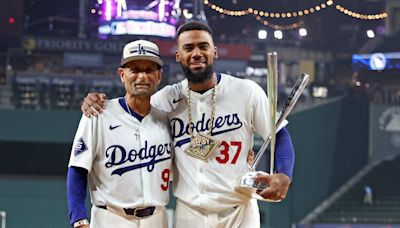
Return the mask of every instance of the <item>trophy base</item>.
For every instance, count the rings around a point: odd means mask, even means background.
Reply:
[[[258,183],[252,178],[260,174],[270,175],[269,174],[261,171],[256,171],[258,172],[249,172],[243,176],[239,179],[239,184],[235,187],[235,191],[255,199],[267,202],[279,202],[282,200],[276,200],[266,199],[261,196],[261,195],[257,194],[257,191],[265,189],[268,185],[262,182]]]

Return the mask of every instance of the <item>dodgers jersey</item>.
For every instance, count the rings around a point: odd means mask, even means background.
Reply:
[[[140,121],[125,111],[117,98],[106,102],[107,108],[102,114],[96,117],[88,118],[83,115],[81,119],[75,136],[70,158],[69,166],[81,167],[88,170],[88,181],[90,189],[92,204],[101,206],[105,205],[123,208],[134,208],[140,206],[165,206],[169,199],[168,189],[172,151],[172,145],[167,118],[166,114],[155,107],[151,107],[151,112]]]
[[[234,191],[238,178],[249,171],[247,161],[248,152],[253,146],[253,132],[257,133],[265,139],[270,136],[269,121],[269,107],[266,94],[259,85],[252,81],[233,77],[222,73],[216,92],[216,103],[215,118],[211,137],[222,141],[221,145],[204,161],[191,157],[184,152],[190,142],[190,137],[188,129],[188,111],[187,104],[188,96],[187,92],[188,86],[187,79],[173,85],[165,87],[152,97],[152,103],[167,113],[173,139],[175,155],[174,161],[178,172],[174,174],[174,193],[176,197],[192,205],[213,211],[229,208],[246,202],[250,198]],[[208,125],[210,118],[212,106],[212,89],[202,94],[191,91],[192,119],[194,126],[193,135],[209,132]]]

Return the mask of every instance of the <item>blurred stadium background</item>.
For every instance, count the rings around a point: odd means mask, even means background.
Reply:
[[[289,126],[296,152],[294,179],[286,201],[276,204],[260,203],[262,227],[339,228],[365,227],[369,228],[400,227],[400,0],[315,0],[311,1],[267,0],[250,1],[238,0],[82,0],[61,1],[39,0],[5,0],[0,8],[0,228],[43,227],[69,227],[66,193],[65,178],[71,144],[81,114],[79,110],[82,99],[88,91],[106,92],[110,98],[121,96],[123,91],[116,71],[123,45],[128,41],[141,38],[151,40],[159,44],[165,64],[162,86],[185,78],[175,60],[175,28],[189,19],[207,21],[213,29],[220,57],[216,63],[216,70],[256,81],[266,89],[266,52],[277,51],[279,59],[279,94],[280,104],[285,98],[301,71],[310,74],[311,80],[295,110],[289,117]],[[372,201],[365,200],[368,189],[372,189]],[[172,198],[169,208],[173,209],[175,202]],[[262,144],[257,140],[254,150]]]

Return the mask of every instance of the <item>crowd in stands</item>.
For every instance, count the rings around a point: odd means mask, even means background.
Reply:
[[[44,77],[36,78],[24,78],[15,78],[12,84],[12,90],[13,94],[12,101],[14,107],[26,109],[57,109],[70,110],[79,109],[81,103],[84,96],[91,91],[102,92],[106,93],[110,98],[122,96],[124,90],[119,80],[104,80],[94,79],[82,80],[67,78],[48,78]]]
[[[121,96],[125,93],[118,76],[103,78],[105,77],[89,77],[83,74],[78,74],[74,77],[68,76],[61,76],[58,74],[30,74],[28,71],[23,73],[19,72],[12,77],[12,104],[15,108],[40,110],[41,109],[52,109],[75,110],[79,108],[83,98],[88,92],[103,92],[107,94],[109,98],[113,98]],[[312,85],[304,90],[303,94],[300,98],[299,103],[306,105],[312,105],[321,102],[334,96],[322,97],[318,97],[314,96],[312,90]],[[292,89],[292,85],[278,85],[278,107],[281,107],[285,102]],[[174,77],[170,76],[170,80],[161,82],[160,89],[172,81],[177,81]],[[261,86],[266,90],[265,80],[255,80]],[[344,94],[331,93],[339,96]]]
[[[12,83],[12,103],[16,108],[33,109],[63,109],[68,110],[79,109],[83,97],[89,92],[93,91],[106,93],[110,98],[122,96],[124,91],[120,82],[117,77],[111,80],[107,80],[99,78],[83,78],[43,77],[15,77]],[[328,87],[330,92],[327,97],[318,97],[313,94],[314,85],[310,85],[304,92],[300,99],[303,104],[309,104],[350,93],[359,96],[368,96],[371,102],[377,104],[400,105],[400,88],[386,88],[378,87],[373,89],[361,90],[356,87],[352,88],[341,88],[333,89]],[[285,101],[291,90],[291,87],[280,86],[278,97],[278,106],[281,106]],[[163,84],[159,87],[163,87],[167,84]]]
[[[58,54],[50,54],[42,55],[28,55],[12,67],[4,75],[8,74],[8,80],[11,85],[12,92],[11,103],[15,108],[34,109],[58,109],[71,110],[78,109],[84,96],[91,91],[104,92],[111,98],[123,95],[123,89],[116,71],[116,65],[111,60],[116,58],[105,57],[103,67],[67,67],[63,65],[62,55]],[[381,104],[400,104],[400,91],[399,87],[390,88],[378,86],[354,85],[355,86],[347,85],[330,80],[329,82],[325,82],[312,83],[307,87],[300,100],[304,105],[317,103],[328,98],[342,96],[348,94],[354,94],[369,97],[371,102]],[[280,84],[278,88],[278,106],[282,105],[290,93],[296,77],[288,77],[285,84]],[[165,76],[166,80],[161,81],[160,89],[167,84],[176,82],[181,80],[185,76],[178,74]],[[265,89],[266,87],[266,77],[241,75],[236,76],[253,80]],[[0,83],[2,80],[2,74],[0,70]],[[175,74],[171,72],[168,74]]]

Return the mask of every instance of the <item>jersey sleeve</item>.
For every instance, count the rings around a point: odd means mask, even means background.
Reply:
[[[68,167],[80,167],[86,169],[89,173],[92,168],[92,163],[95,158],[96,152],[96,146],[97,142],[96,131],[97,121],[99,117],[93,117],[89,118],[84,115],[82,115],[78,128],[75,135],[73,143]]]
[[[269,105],[268,98],[266,94],[262,88],[256,83],[252,83],[254,88],[253,87],[253,92],[251,97],[252,105],[252,109],[253,127],[255,132],[261,136],[265,140],[271,135],[270,128],[269,130],[270,120]],[[286,119],[277,127],[277,131],[281,130],[284,127],[289,123]],[[278,119],[279,113],[276,114],[276,120]]]
[[[174,109],[175,103],[174,105],[173,100],[178,100],[182,98],[181,89],[182,86],[181,83],[175,83],[177,84],[169,85],[165,86],[164,88],[158,91],[158,92],[151,96],[151,104],[161,110],[168,113],[169,112],[173,111]]]
[[[166,111],[162,108],[166,106],[167,100],[166,98],[168,93],[170,93],[171,87],[172,86],[167,85],[162,89],[160,90],[156,93],[152,95],[151,100],[152,105],[156,107],[161,110]]]
[[[252,119],[252,125],[254,129],[255,132],[261,136],[264,140],[268,138],[270,134],[270,130],[269,128],[270,122],[269,107],[268,100],[267,96],[260,86],[255,83],[251,82],[250,82],[252,86],[252,91],[250,99],[251,103]]]

